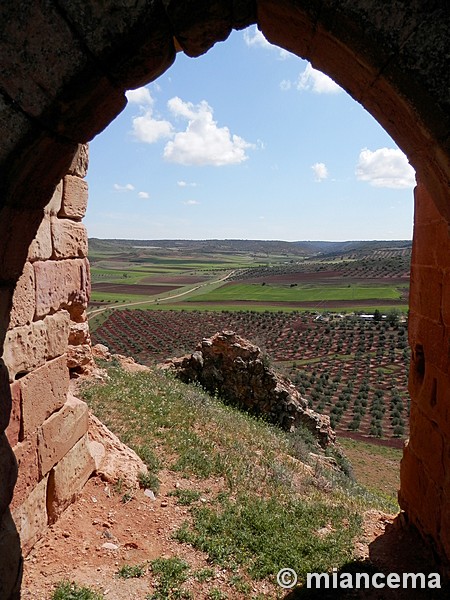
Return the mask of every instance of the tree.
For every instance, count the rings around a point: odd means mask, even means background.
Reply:
[[[382,320],[382,316],[381,312],[377,309],[374,311],[373,320],[376,322],[380,322]]]

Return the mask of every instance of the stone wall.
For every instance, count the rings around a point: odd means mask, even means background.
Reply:
[[[70,371],[78,372],[91,362],[90,340],[86,312],[90,289],[90,274],[87,256],[87,231],[81,222],[87,206],[87,184],[84,180],[88,161],[87,146],[80,146],[68,174],[61,180],[44,210],[44,218],[30,247],[23,271],[17,282],[13,296],[8,330],[5,339],[3,361],[8,370],[12,402],[11,418],[5,433],[17,460],[18,476],[10,508],[20,537],[23,554],[27,553],[46,528],[74,498],[93,471],[93,461],[88,450],[88,406],[69,393]]]
[[[411,400],[410,425],[410,439],[405,449],[401,467],[401,487],[399,498],[401,508],[405,510],[408,518],[431,543],[438,555],[450,559],[450,248],[449,225],[439,212],[423,185],[418,185],[415,192],[415,216],[410,298],[409,339],[412,352],[412,360],[409,383]]]

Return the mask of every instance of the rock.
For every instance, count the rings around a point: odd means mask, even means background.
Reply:
[[[111,542],[104,542],[106,543],[102,544],[101,548],[114,551],[114,550],[118,550],[119,546]]]
[[[223,331],[200,343],[193,354],[167,361],[159,367],[174,371],[178,378],[185,382],[198,382],[211,393],[217,393],[225,401],[259,415],[264,415],[272,422],[280,426],[287,431],[294,431],[300,424],[311,430],[322,447],[326,447],[335,441],[335,434],[330,425],[329,417],[319,414],[308,408],[307,401],[303,398],[289,379],[277,373],[267,365],[267,361],[258,347],[231,331]]]
[[[94,359],[97,358],[95,359],[107,360],[107,361],[111,360],[111,354],[108,347],[102,344],[97,344],[93,346],[92,347],[92,355]]]
[[[121,442],[118,437],[114,434],[93,415],[91,414],[89,418],[89,446],[90,452],[93,457],[97,474],[107,481],[112,483],[121,479],[126,487],[133,488],[139,487],[138,478],[139,472],[148,473],[147,467],[134,451]]]

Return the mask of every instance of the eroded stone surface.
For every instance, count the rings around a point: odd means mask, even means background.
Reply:
[[[51,224],[51,229],[53,249],[53,258],[59,260],[69,258],[83,258],[87,256],[88,248],[88,240],[86,227],[81,223],[76,222],[69,219],[63,219],[53,218]]]
[[[24,555],[28,553],[36,542],[46,530],[48,523],[46,504],[47,504],[47,491],[48,475],[33,488],[33,489],[25,501],[12,512],[12,516],[17,528],[19,534]]]
[[[12,306],[10,317],[9,328],[25,325],[32,322],[35,313],[36,303],[35,285],[34,268],[30,262],[26,262],[24,266],[23,272],[17,282],[15,290],[13,295]]]
[[[335,434],[330,425],[329,417],[316,413],[307,407],[307,402],[288,379],[277,373],[267,365],[261,350],[255,345],[230,331],[224,331],[200,342],[193,354],[165,362],[164,368],[173,369],[178,377],[184,382],[198,382],[211,393],[217,393],[221,398],[230,403],[246,409],[257,415],[263,415],[286,430],[291,431],[301,425],[311,430],[323,447],[335,441]]]
[[[66,175],[63,180],[63,184],[62,205],[58,217],[69,218],[76,220],[81,220],[85,215],[88,198],[88,186],[87,182],[77,176],[70,175]],[[87,152],[83,152],[80,156],[81,165],[79,166],[79,170],[84,170],[82,165],[84,165],[87,160]],[[87,148],[83,144],[82,148]]]

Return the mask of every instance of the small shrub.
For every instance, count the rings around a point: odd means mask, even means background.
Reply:
[[[143,577],[146,569],[145,565],[132,565],[124,564],[118,571],[117,573],[119,577],[124,579],[137,578]]]
[[[52,600],[103,600],[104,596],[87,587],[81,587],[74,583],[67,581],[61,581],[57,586],[52,596]]]

